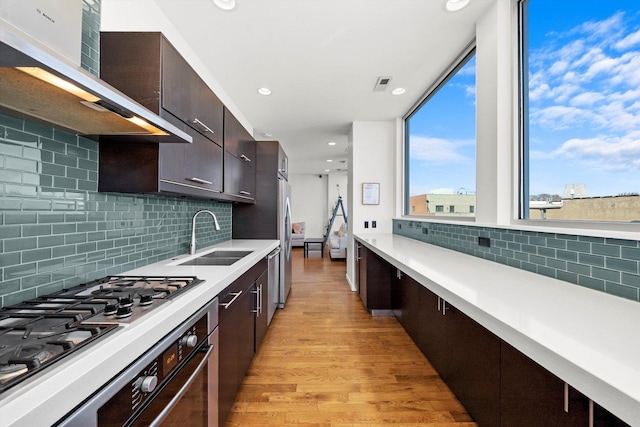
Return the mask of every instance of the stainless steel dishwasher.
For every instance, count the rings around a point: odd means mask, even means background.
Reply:
[[[269,324],[278,306],[279,299],[280,283],[279,277],[280,275],[279,266],[280,246],[271,252],[268,256],[268,298],[267,307],[268,305],[267,314],[267,324]]]

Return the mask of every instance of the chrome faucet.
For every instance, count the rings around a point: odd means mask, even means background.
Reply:
[[[192,222],[192,226],[190,246],[190,253],[191,255],[195,254],[196,250],[196,240],[195,235],[196,219],[199,214],[203,213],[207,213],[213,218],[215,230],[219,232],[220,228],[217,219],[214,213],[209,210],[199,210],[193,215]]]

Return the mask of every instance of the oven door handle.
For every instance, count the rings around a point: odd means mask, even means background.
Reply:
[[[186,382],[175,395],[154,421],[150,423],[149,427],[154,427],[159,426],[162,421],[169,413],[183,396],[196,379],[203,369],[208,361],[209,357],[214,349],[214,345],[209,345],[203,358],[195,370],[190,376]]]

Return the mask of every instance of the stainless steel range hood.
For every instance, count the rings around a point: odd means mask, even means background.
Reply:
[[[72,62],[47,46],[5,21],[0,20],[0,110],[11,115],[32,119],[97,140],[102,136],[125,141],[138,142],[160,142],[191,143],[193,138],[186,133]]]

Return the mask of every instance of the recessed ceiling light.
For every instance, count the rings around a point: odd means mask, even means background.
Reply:
[[[469,4],[470,0],[445,0],[444,6],[445,10],[451,12],[455,12],[460,10],[467,6]]]
[[[330,169],[326,169],[323,171],[327,172],[330,172]]]
[[[406,91],[406,89],[404,88],[400,88],[400,87],[392,90],[392,94],[395,95],[400,95],[405,93]]]
[[[269,133],[263,133],[262,135],[265,137],[269,138],[273,137],[273,135]]]
[[[328,159],[327,162],[333,162],[333,160],[332,159]]]
[[[228,11],[233,10],[236,6],[236,0],[213,0],[213,3],[219,8],[223,10]]]
[[[259,94],[266,96],[273,94],[271,93],[273,92],[269,89],[265,87],[262,87],[257,90]]]
[[[328,145],[331,146],[335,146],[336,144],[336,142],[332,141],[328,142]]]

